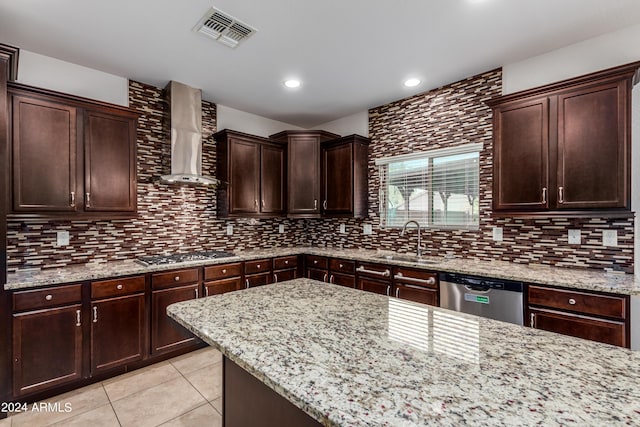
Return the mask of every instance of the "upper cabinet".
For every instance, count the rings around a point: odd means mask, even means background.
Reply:
[[[11,111],[10,146],[11,211],[13,216],[22,218],[63,217],[82,217],[95,218],[135,214],[137,197],[136,174],[136,126],[137,114],[129,109],[17,84],[11,82],[9,89]]]
[[[358,218],[367,218],[368,202],[368,168],[367,164],[369,139],[356,135],[346,137],[322,143],[321,148],[321,170],[322,212],[324,216],[348,216]]]
[[[287,213],[289,217],[305,217],[309,218],[320,217],[322,200],[321,187],[321,156],[320,143],[340,137],[338,135],[319,130],[302,131],[288,130],[270,136],[271,139],[287,143],[288,160],[287,167]]]
[[[493,208],[500,213],[578,216],[598,212],[625,216],[630,210],[630,157],[631,91],[633,80],[640,63],[635,63],[495,99],[490,102],[494,113],[494,141]]]
[[[217,201],[218,215],[222,217],[231,216],[281,216],[285,214],[285,168],[286,164],[285,145],[268,139],[229,130],[224,130],[214,134],[217,150],[217,178],[225,183],[217,189]]]

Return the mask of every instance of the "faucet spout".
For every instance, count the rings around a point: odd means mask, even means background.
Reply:
[[[419,223],[414,220],[410,220],[404,223],[402,230],[400,234],[402,236],[404,236],[408,224],[413,223],[417,226],[418,238],[417,246],[416,255],[418,258],[422,256],[421,241],[421,227]]]

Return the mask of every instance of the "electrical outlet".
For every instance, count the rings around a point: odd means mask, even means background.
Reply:
[[[344,224],[340,224],[339,229],[340,234],[346,234],[346,225]]]
[[[618,235],[617,230],[603,230],[602,235],[602,245],[605,246],[613,247],[618,246]]]
[[[61,246],[65,246],[69,245],[70,241],[70,235],[68,231],[57,231],[57,234],[56,245],[60,247]]]
[[[363,234],[366,235],[371,235],[372,233],[372,225],[370,224],[364,224],[363,227]]]
[[[492,237],[494,241],[503,241],[503,231],[502,227],[493,227],[492,232]]]
[[[578,229],[569,229],[568,232],[568,244],[581,244],[581,231]]]
[[[285,232],[285,229],[284,224],[279,224],[278,231],[281,234]]]
[[[233,226],[232,224],[228,224],[226,228],[226,234],[230,236],[231,235],[233,235]]]

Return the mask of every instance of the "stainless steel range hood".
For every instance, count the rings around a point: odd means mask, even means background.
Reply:
[[[220,182],[215,178],[202,175],[202,112],[201,107],[202,99],[201,90],[172,80],[165,88],[170,109],[171,145],[171,174],[161,176],[161,182],[168,183],[198,185],[216,185]]]

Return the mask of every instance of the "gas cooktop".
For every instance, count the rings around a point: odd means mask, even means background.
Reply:
[[[179,254],[165,255],[141,257],[136,260],[139,263],[146,266],[171,264],[184,262],[195,261],[210,260],[231,257],[236,256],[232,253],[223,251],[201,251],[203,252],[198,252]]]

